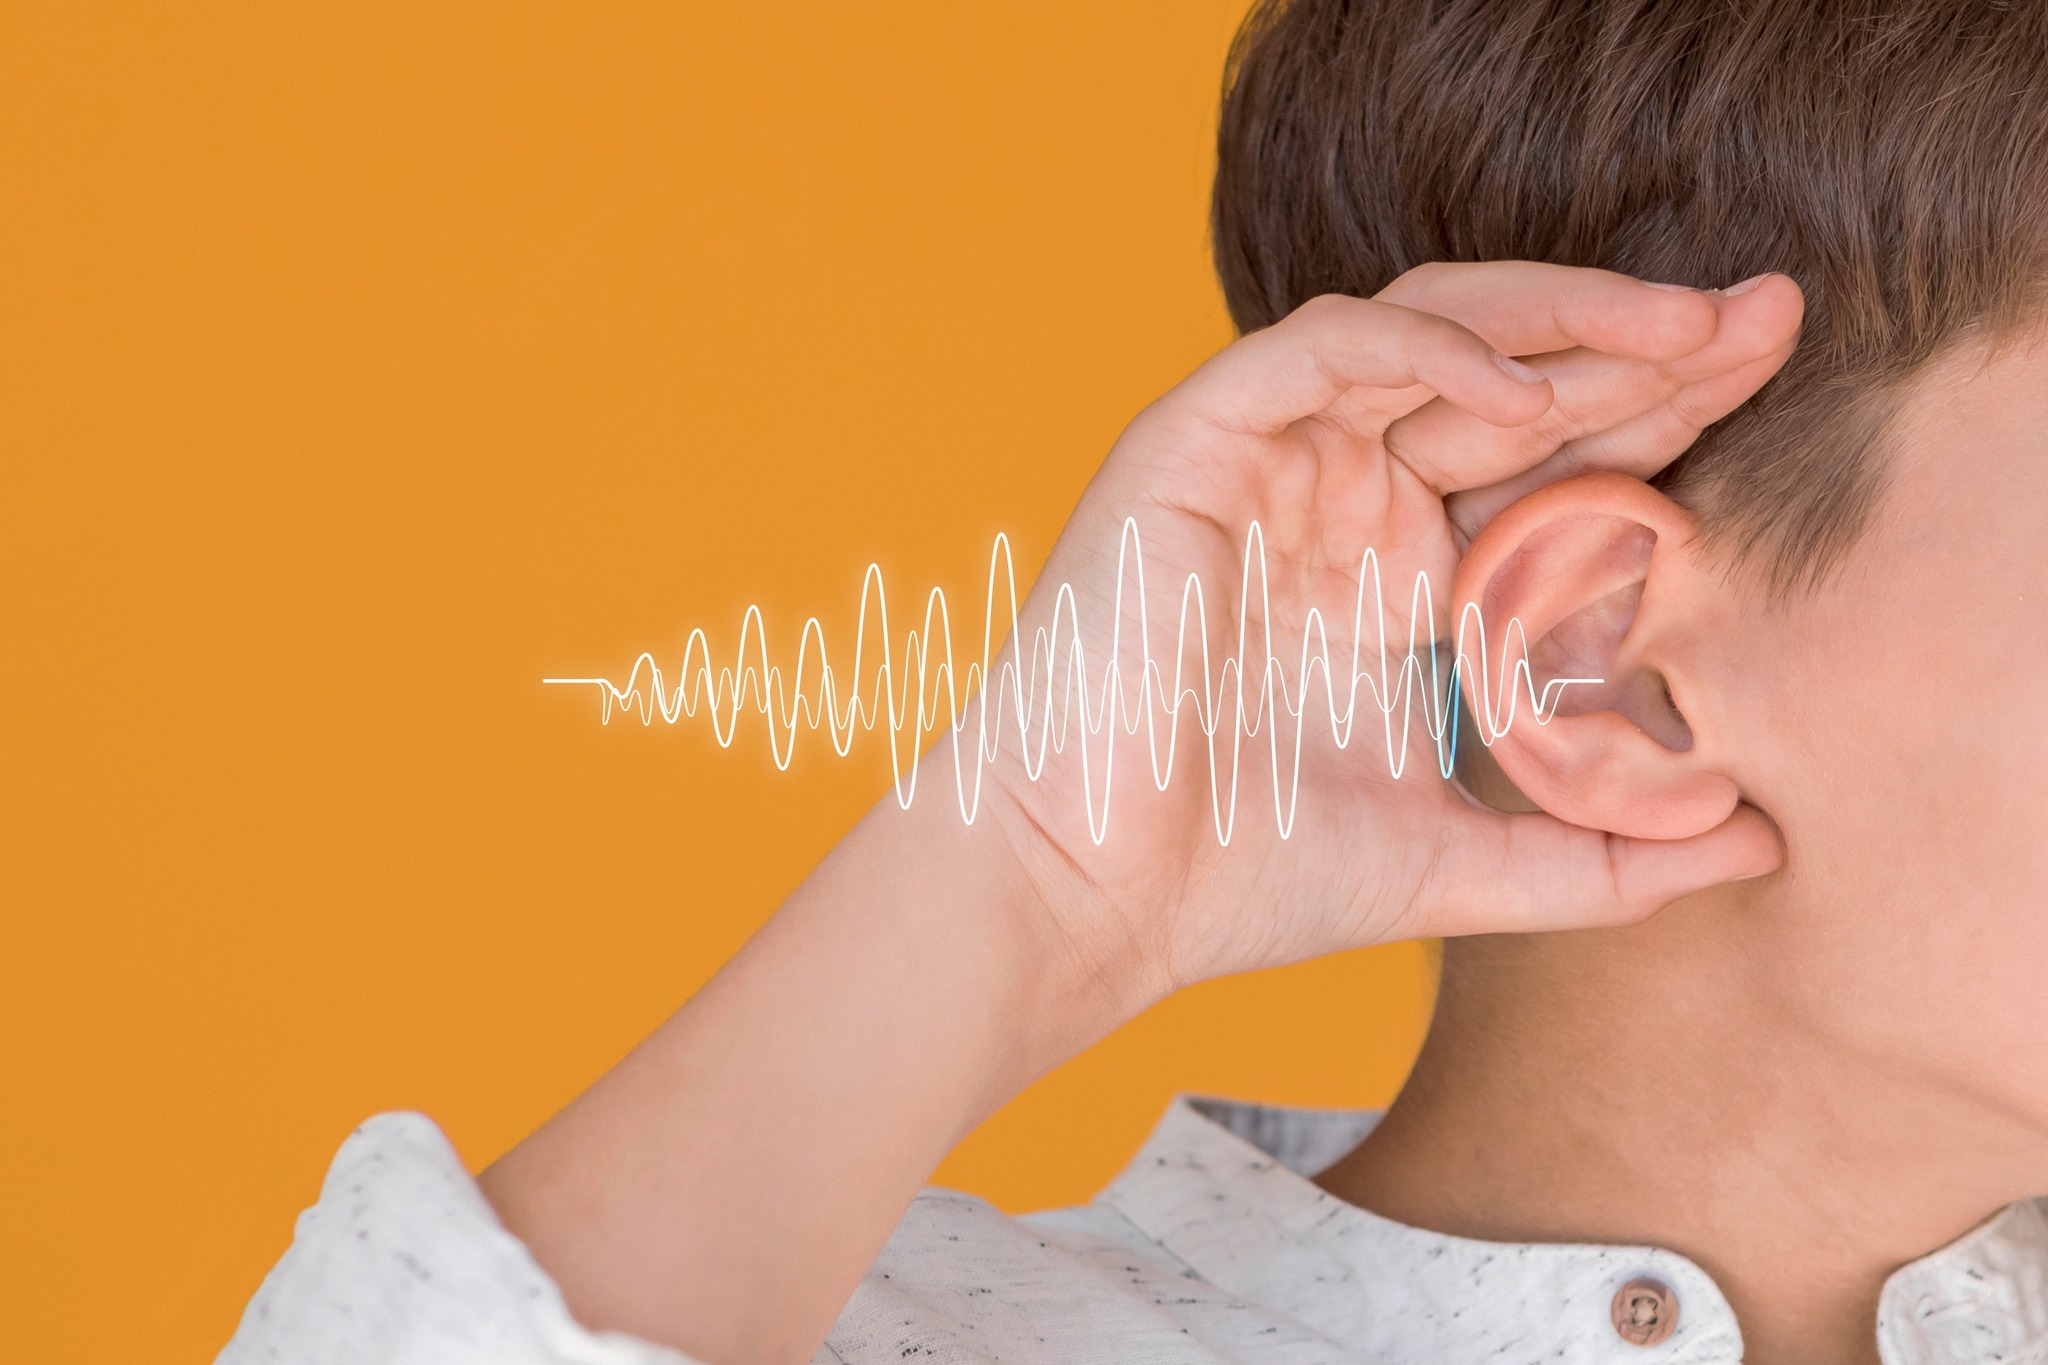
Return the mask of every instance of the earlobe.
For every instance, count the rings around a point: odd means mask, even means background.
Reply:
[[[1695,561],[1690,516],[1657,491],[1623,475],[1597,474],[1562,481],[1523,498],[1496,517],[1470,545],[1453,589],[1461,621],[1475,608],[1484,625],[1484,660],[1475,634],[1467,634],[1462,676],[1465,699],[1504,774],[1537,805],[1572,823],[1637,838],[1678,839],[1714,829],[1734,811],[1740,796],[1681,704],[1688,691],[1682,657],[1672,646],[1715,579]]]

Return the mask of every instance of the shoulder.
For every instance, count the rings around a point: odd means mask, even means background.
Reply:
[[[554,1284],[517,1239],[504,1230],[449,1142],[432,1121],[417,1113],[389,1113],[372,1118],[354,1131],[334,1158],[316,1203],[299,1216],[292,1244],[255,1293],[217,1365],[300,1360],[328,1365],[460,1365],[689,1365],[674,1351],[613,1333],[588,1333],[572,1320]]]

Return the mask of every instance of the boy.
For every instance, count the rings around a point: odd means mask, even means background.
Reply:
[[[1308,607],[1340,621],[1367,545],[1391,585],[1430,576],[1443,639],[1465,605],[1524,627],[1533,689],[1567,677],[1549,724],[1510,726],[1467,777],[1487,809],[1412,754],[1398,779],[1306,711],[1298,816],[1286,840],[1251,800],[1222,846],[1199,765],[1150,791],[1144,735],[1121,738],[1109,839],[1092,839],[1078,745],[1034,779],[999,761],[972,827],[944,800],[872,812],[721,975],[594,1088],[473,1184],[426,1121],[386,1115],[353,1137],[223,1359],[583,1361],[1537,1361],[2048,1361],[2048,1088],[2048,813],[2033,797],[2048,766],[2048,361],[2037,308],[2048,192],[2048,29],[2041,6],[1926,0],[1297,0],[1255,12],[1232,63],[1215,200],[1216,257],[1244,337],[1133,422],[1090,487],[1044,572],[1096,623],[1110,610],[1117,528],[1137,519],[1153,584],[1233,584],[1250,521],[1266,535],[1277,659],[1297,660]],[[1181,1103],[1095,1204],[1020,1220],[920,1183],[950,1144],[1027,1082],[1165,993],[1203,977],[1424,933],[1448,936],[1440,1006],[1415,1074],[1385,1118]],[[1263,793],[1277,775],[1249,742],[1239,786]],[[1237,604],[1212,594],[1210,639],[1237,639]]]

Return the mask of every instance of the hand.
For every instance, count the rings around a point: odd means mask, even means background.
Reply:
[[[1011,747],[990,772],[974,827],[928,790],[906,813],[888,798],[855,827],[726,969],[617,1067],[482,1177],[498,1215],[555,1277],[580,1321],[674,1344],[708,1361],[799,1362],[809,1358],[918,1185],[960,1136],[1029,1082],[1159,995],[1199,978],[1407,936],[1612,922],[1646,914],[1686,890],[1775,865],[1776,836],[1753,811],[1698,839],[1656,846],[1479,808],[1438,775],[1433,750],[1413,752],[1399,781],[1363,731],[1346,751],[1309,732],[1291,838],[1278,838],[1267,743],[1247,744],[1233,838],[1218,844],[1198,737],[1187,723],[1173,781],[1155,792],[1143,735],[1119,737],[1107,840],[1091,838],[1078,735],[1030,782]],[[1729,295],[1665,291],[1609,274],[1520,264],[1426,267],[1372,300],[1325,299],[1229,348],[1132,422],[1091,485],[1024,610],[1025,631],[1049,619],[1056,585],[1070,582],[1085,626],[1101,631],[1114,600],[1118,541],[1127,514],[1141,525],[1155,622],[1172,623],[1186,574],[1205,582],[1209,639],[1235,650],[1239,624],[1272,625],[1275,656],[1296,661],[1308,607],[1347,628],[1364,549],[1379,551],[1395,639],[1406,645],[1407,586],[1422,571],[1442,593],[1470,533],[1523,488],[1589,466],[1647,476],[1763,382],[1789,352],[1800,314],[1798,290],[1781,277]],[[1246,525],[1263,526],[1274,616],[1245,622],[1235,601]],[[1494,348],[1528,357],[1543,377],[1525,384],[1496,362]],[[1348,661],[1348,638],[1333,630],[1332,654]]]
[[[1151,652],[1171,692],[1183,583],[1200,578],[1212,673],[1243,637],[1253,690],[1270,653],[1297,689],[1309,609],[1320,608],[1344,708],[1362,555],[1374,548],[1385,593],[1389,678],[1399,678],[1416,575],[1429,579],[1436,615],[1416,624],[1419,640],[1453,638],[1448,588],[1465,543],[1497,510],[1534,487],[1592,467],[1649,477],[1760,386],[1792,351],[1803,305],[1796,284],[1770,275],[1728,293],[1673,290],[1602,272],[1519,262],[1419,267],[1372,300],[1325,296],[1225,350],[1139,416],[1118,441],[1058,542],[1021,619],[1024,639],[1053,620],[1058,585],[1069,584],[1088,657],[1090,702],[1100,697],[1116,603],[1122,524],[1133,517],[1142,538]],[[1028,862],[1063,955],[1128,987],[1128,1010],[1202,978],[1408,937],[1580,927],[1641,919],[1689,891],[1773,869],[1783,855],[1770,822],[1748,806],[1697,838],[1666,842],[1623,839],[1537,814],[1497,814],[1443,779],[1428,731],[1415,726],[1398,780],[1390,772],[1382,713],[1366,689],[1349,747],[1334,744],[1325,690],[1308,692],[1296,790],[1291,720],[1239,747],[1234,814],[1230,804],[1236,693],[1223,693],[1213,785],[1205,737],[1184,708],[1170,782],[1156,790],[1151,736],[1111,725],[1089,740],[1077,722],[1034,781],[1019,760],[1014,712],[1004,716],[994,812]],[[1120,684],[1135,711],[1142,677],[1135,580],[1127,574]],[[1271,616],[1238,600],[1248,528],[1261,526]],[[1362,664],[1377,670],[1380,641],[1368,592]],[[1193,688],[1204,688],[1200,643],[1184,652]],[[1489,622],[1485,646],[1498,666],[1505,622]],[[1062,649],[1053,679],[1063,690],[1069,658]],[[1109,825],[1097,845],[1089,804]],[[1278,820],[1298,790],[1287,839]]]

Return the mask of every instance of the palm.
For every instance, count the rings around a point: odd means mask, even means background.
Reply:
[[[1081,756],[1072,742],[1024,792],[1036,819],[1067,849],[1082,850],[1108,912],[1122,916],[1164,901],[1176,907],[1165,941],[1181,956],[1257,967],[1388,936],[1426,866],[1430,841],[1413,837],[1441,819],[1441,803],[1458,799],[1441,778],[1431,724],[1441,725],[1442,705],[1421,688],[1404,747],[1398,705],[1407,642],[1439,639],[1458,545],[1441,497],[1385,451],[1373,427],[1432,396],[1415,389],[1384,395],[1373,410],[1254,436],[1149,415],[1137,422],[1075,516],[1042,581],[1072,585],[1093,697],[1105,683],[1123,517],[1132,518],[1142,539],[1146,610],[1141,618],[1127,561],[1119,676],[1136,711],[1142,630],[1164,691],[1185,697],[1167,785],[1156,788],[1174,718],[1158,693],[1149,702],[1158,729],[1126,734],[1112,722],[1093,737],[1083,794]],[[1438,619],[1417,622],[1409,615],[1418,574],[1427,579]],[[1200,582],[1202,613],[1180,629],[1183,592],[1190,579]],[[1026,623],[1051,617],[1046,588],[1026,607]],[[1384,600],[1362,571],[1366,549],[1373,549]],[[1255,522],[1262,536],[1247,580],[1247,535]],[[1396,706],[1390,745],[1381,689],[1387,685]],[[1247,684],[1242,693],[1221,665],[1234,657]],[[1354,643],[1366,683],[1353,688]],[[1303,657],[1329,662],[1304,679]],[[1260,677],[1272,679],[1261,707]]]

